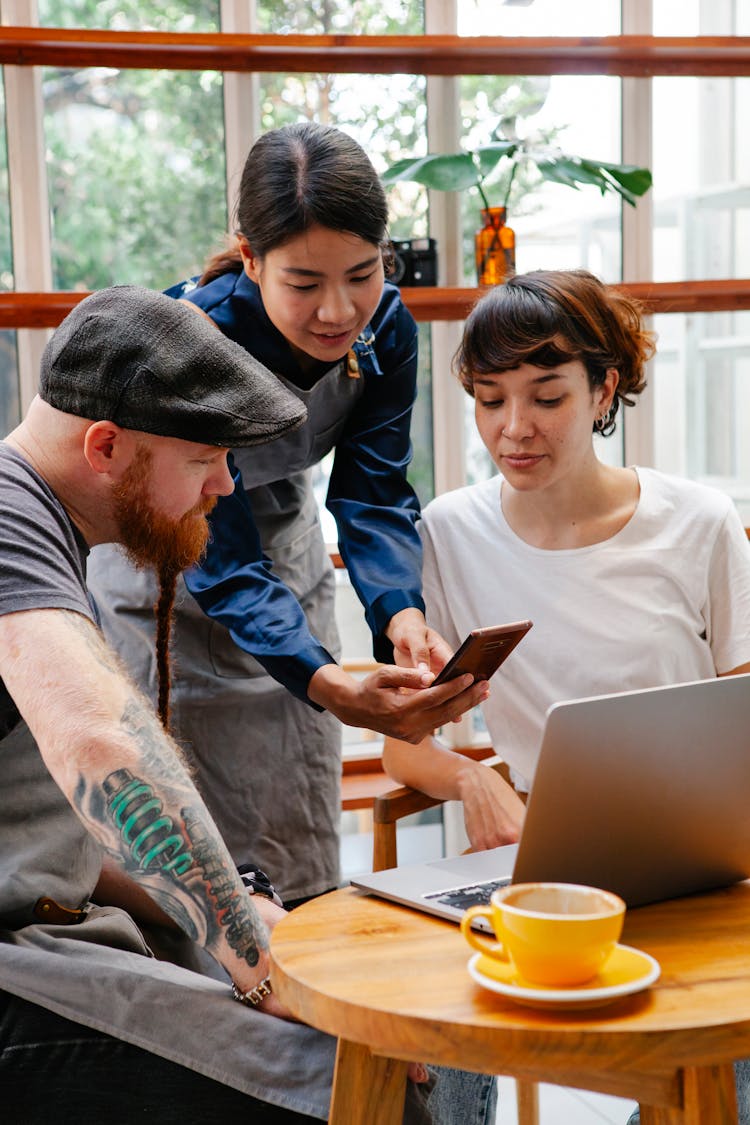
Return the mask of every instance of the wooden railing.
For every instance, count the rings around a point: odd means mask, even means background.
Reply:
[[[545,75],[556,74],[610,75],[623,77],[680,76],[737,76],[750,74],[750,37],[721,36],[673,37],[636,36],[524,38],[447,36],[283,35],[148,32],[42,28],[0,27],[0,64],[66,67],[100,66],[149,69],[317,73],[340,73],[448,75],[475,74]]]
[[[525,38],[440,36],[292,35],[255,35],[87,30],[0,26],[0,65],[75,67],[94,66],[259,72],[455,75],[466,74],[600,74],[624,77],[679,76],[750,76],[750,37],[716,36],[676,37],[636,36]],[[622,286],[641,300],[649,312],[712,312],[750,308],[750,280],[725,279],[682,282],[641,283]],[[54,328],[86,293],[0,293],[0,328]],[[418,321],[462,320],[474,304],[479,291],[471,288],[418,288],[402,290],[405,302]]]
[[[646,311],[652,313],[680,313],[711,312],[750,309],[750,279],[722,279],[678,282],[620,283],[614,287],[626,291],[642,302]],[[464,320],[480,293],[477,288],[402,288],[403,300],[417,321]]]
[[[676,282],[620,283],[614,287],[628,292],[642,301],[646,311],[654,313],[686,313],[728,311],[750,309],[750,280],[735,279]],[[56,327],[78,302],[89,294],[85,291],[57,291],[53,292],[0,292],[0,329],[34,328],[39,329]],[[403,288],[401,292],[405,303],[418,322],[463,320],[480,294],[481,290],[474,288],[423,287],[419,288]]]

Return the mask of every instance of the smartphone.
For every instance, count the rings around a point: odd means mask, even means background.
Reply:
[[[470,673],[478,680],[488,680],[532,627],[532,622],[527,620],[508,624],[475,629],[471,631],[458,649],[435,679],[432,686],[438,685],[465,673]]]

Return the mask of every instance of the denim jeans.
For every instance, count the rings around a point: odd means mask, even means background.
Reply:
[[[313,1118],[259,1100],[130,1044],[74,1022],[0,990],[0,1100],[2,1125],[101,1125],[132,1125],[150,1118],[154,1125],[224,1125],[231,1120],[250,1121],[255,1125],[312,1125]],[[408,1085],[403,1125],[493,1125],[496,1103],[496,1081],[489,1076],[438,1068],[430,1086]]]
[[[734,1063],[738,1106],[738,1125],[750,1125],[750,1059],[744,1059]],[[628,1120],[627,1125],[640,1125],[640,1113],[637,1109]]]
[[[434,1125],[494,1125],[497,1111],[497,1079],[491,1076],[444,1068],[435,1068],[439,1079],[427,1102]]]

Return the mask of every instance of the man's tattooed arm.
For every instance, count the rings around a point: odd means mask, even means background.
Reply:
[[[168,915],[221,962],[242,990],[251,988],[268,973],[267,932],[215,826],[182,761],[177,746],[164,731],[149,702],[132,686],[95,626],[80,614],[58,610],[37,610],[0,617],[0,674],[35,738],[49,770],[92,835]]]
[[[102,778],[80,775],[72,799],[76,811],[113,857],[193,939],[215,953],[223,942],[249,966],[257,966],[261,952],[267,950],[267,935],[208,812],[149,704],[134,691],[126,702],[120,721],[121,728],[140,751],[140,762],[111,771]]]

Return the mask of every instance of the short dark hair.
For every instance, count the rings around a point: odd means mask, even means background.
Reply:
[[[624,292],[606,285],[587,270],[535,271],[515,276],[481,296],[466,321],[462,341],[454,360],[454,369],[466,392],[473,396],[473,380],[479,375],[509,371],[525,363],[547,369],[577,359],[585,365],[591,389],[603,384],[608,369],[615,368],[620,375],[617,390],[605,426],[600,432],[606,436],[615,430],[615,416],[621,401],[630,407],[645,387],[644,366],[654,351],[654,334],[643,327],[642,305]]]
[[[387,252],[388,206],[383,186],[368,156],[355,140],[339,129],[313,122],[298,122],[262,134],[252,147],[245,162],[235,209],[235,223],[238,233],[246,238],[255,256],[259,258],[316,224],[332,230],[351,233]],[[236,245],[209,259],[199,284],[204,284],[223,273],[241,268],[241,256]]]

